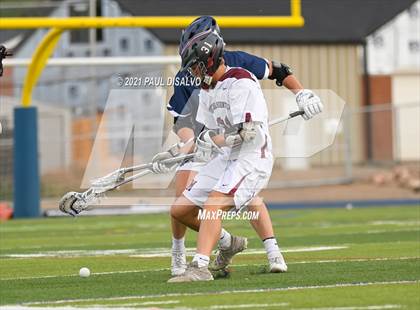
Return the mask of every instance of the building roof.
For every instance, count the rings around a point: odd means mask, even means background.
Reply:
[[[60,4],[59,0],[54,0],[58,4],[53,4],[49,7],[47,6],[37,7],[35,2],[31,7],[19,7],[19,3],[20,2],[16,1],[16,8],[11,9],[1,8],[0,11],[0,18],[3,17],[45,17],[49,16],[56,6]],[[0,32],[0,44],[3,44],[12,39],[16,44],[16,45],[8,47],[17,50],[26,39],[29,38],[32,33],[35,32],[35,29],[11,29],[6,30],[2,29]],[[17,41],[13,40],[13,39],[17,38]]]
[[[364,42],[366,37],[404,10],[411,6],[416,0],[302,0],[302,14],[305,19],[305,26],[301,28],[226,28],[221,30],[226,41],[230,43],[264,43],[268,44],[315,43],[352,43],[359,44]],[[271,0],[210,0],[143,0],[139,1],[133,0],[117,0],[125,11],[136,16],[151,16],[155,15],[169,16],[179,15],[183,16],[198,15],[256,15],[260,16],[289,15],[290,10],[289,1]],[[162,28],[164,29],[150,29],[157,37],[165,43],[179,43],[180,29]]]

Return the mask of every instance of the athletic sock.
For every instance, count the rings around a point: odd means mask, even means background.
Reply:
[[[277,241],[275,237],[270,237],[263,240],[264,246],[269,260],[280,256],[280,250],[278,246]]]
[[[231,234],[224,229],[222,227],[221,232],[219,242],[218,244],[220,249],[228,249],[231,245]]]
[[[206,267],[210,264],[209,263],[210,260],[208,256],[200,254],[199,255],[198,253],[194,255],[192,262],[197,262],[199,268]]]
[[[180,239],[175,239],[177,238],[172,237],[172,251],[175,252],[181,252],[185,253],[185,246],[184,241],[185,243],[185,239],[184,237]]]

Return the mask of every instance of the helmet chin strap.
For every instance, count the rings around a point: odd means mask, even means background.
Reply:
[[[211,82],[212,84],[213,77],[209,75],[204,75],[203,82],[203,83],[209,86],[211,86]]]
[[[213,85],[213,76],[216,72],[215,71],[212,75],[204,74],[204,79],[203,77],[202,82],[201,84],[202,88],[207,89],[211,88],[215,83]]]
[[[202,70],[202,75],[203,77],[201,79],[201,87],[204,89],[208,89],[215,85],[213,85],[213,76],[216,72],[217,70],[210,75],[208,72],[208,69],[204,67],[206,69]],[[220,68],[220,65],[219,66]]]

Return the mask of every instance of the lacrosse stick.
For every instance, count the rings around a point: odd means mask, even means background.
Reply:
[[[125,184],[151,173],[152,163],[148,163],[119,169],[103,177],[91,181],[91,187],[84,192],[74,192],[74,191],[66,193],[61,199],[59,203],[59,209],[63,212],[75,216],[85,210],[107,192],[115,189]],[[168,164],[177,163],[194,158],[195,153],[192,153],[183,155],[161,161],[164,164]],[[295,111],[284,117],[278,118],[270,121],[268,126],[271,126],[283,122],[305,113],[302,111]],[[140,172],[127,177],[125,175],[139,170]]]
[[[74,191],[66,193],[61,199],[59,203],[59,209],[63,212],[73,216],[77,215],[81,212],[88,209],[88,207],[104,195],[104,193],[115,189],[123,185],[148,174],[152,173],[151,169],[153,165],[152,163],[148,163],[131,167],[123,168],[117,170],[103,177],[91,181],[91,187],[83,192],[74,192]],[[195,154],[192,153],[167,159],[161,162],[165,164],[170,164],[182,162],[193,158]],[[127,177],[124,175],[137,171],[141,171],[137,173]]]
[[[289,120],[300,115],[302,115],[306,112],[300,110],[298,111],[293,112],[286,116],[274,119],[270,121],[269,122],[269,126],[270,126],[281,123],[282,122]]]

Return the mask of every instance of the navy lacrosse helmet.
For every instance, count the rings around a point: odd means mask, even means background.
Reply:
[[[209,16],[202,16],[195,19],[186,29],[182,31],[182,34],[180,39],[179,50],[179,54],[181,57],[187,43],[196,36],[204,32],[209,32],[216,31],[220,36],[220,29],[216,21],[213,17]]]

